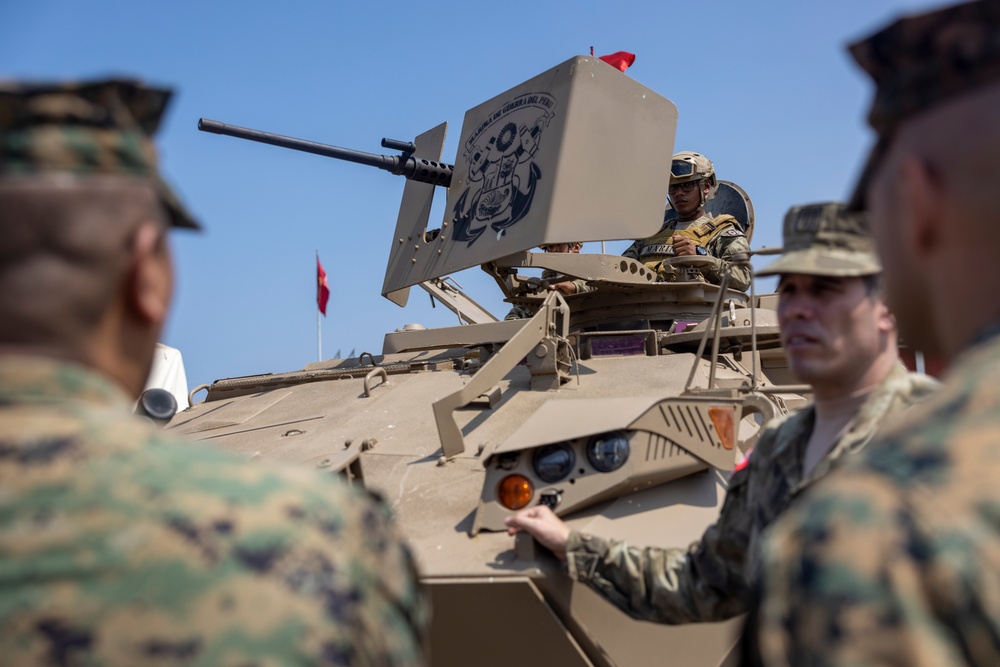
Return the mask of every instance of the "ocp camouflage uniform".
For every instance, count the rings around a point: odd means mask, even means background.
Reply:
[[[607,540],[573,531],[567,545],[567,562],[571,577],[585,583],[634,618],[670,624],[722,621],[747,611],[760,535],[801,493],[842,465],[846,454],[864,448],[887,415],[906,409],[935,389],[938,383],[924,375],[907,373],[900,364],[871,395],[835,445],[807,477],[803,478],[803,455],[815,422],[815,410],[810,406],[787,417],[774,420],[764,428],[746,466],[733,473],[719,520],[707,529],[701,540],[685,548],[635,548],[622,541]]]
[[[386,506],[345,484],[304,469],[257,465],[204,446],[170,441],[145,420],[132,417],[128,400],[115,385],[81,366],[39,358],[7,356],[0,359],[0,663],[7,665],[190,665],[218,666],[339,665],[422,665],[424,656],[418,641],[429,623],[426,599],[416,585],[413,559],[393,528]]]
[[[703,275],[712,284],[720,284],[726,268],[737,254],[750,254],[749,245],[737,220],[729,215],[713,216],[706,214],[688,223],[679,223],[675,217],[666,221],[660,231],[648,239],[636,240],[622,255],[641,261],[649,267],[655,269],[659,263],[666,259],[675,257],[671,238],[676,234],[686,236],[694,241],[697,248],[704,250],[705,255],[713,260],[713,265],[702,270]],[[751,273],[748,266],[732,264],[729,287],[745,292],[750,287]]]
[[[1000,665],[1000,419],[1000,330],[999,326],[956,360],[941,390],[881,437],[854,462],[815,488],[805,505],[792,509],[774,528],[762,554],[766,602],[746,629],[763,665]]]

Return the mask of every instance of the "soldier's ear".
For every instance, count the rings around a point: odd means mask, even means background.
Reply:
[[[158,326],[165,321],[169,308],[173,284],[173,276],[166,231],[163,225],[151,221],[140,224],[134,235],[132,243],[129,276],[129,305],[133,315],[145,324]]]
[[[876,312],[876,320],[878,330],[883,333],[889,333],[897,330],[897,326],[896,319],[882,297],[877,299]]]
[[[940,249],[946,227],[942,222],[946,207],[945,192],[926,161],[914,154],[902,156],[897,166],[898,187],[900,196],[896,200],[896,204],[902,207],[901,218],[905,223],[898,229],[905,237],[899,241],[907,244],[918,261],[932,260]]]

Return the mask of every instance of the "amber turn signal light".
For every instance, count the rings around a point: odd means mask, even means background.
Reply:
[[[732,450],[734,445],[734,410],[729,407],[709,407],[709,415],[712,422],[723,446],[727,450]]]
[[[533,486],[530,480],[523,475],[515,474],[505,477],[500,483],[498,489],[498,496],[501,505],[510,510],[517,510],[526,506],[531,500],[533,496]]]

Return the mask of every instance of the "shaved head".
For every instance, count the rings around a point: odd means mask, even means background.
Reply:
[[[0,347],[23,352],[39,351],[93,364],[93,355],[108,356],[108,351],[98,352],[96,348],[115,345],[122,354],[142,354],[124,334],[108,331],[109,316],[124,324],[134,299],[136,236],[143,227],[154,230],[151,250],[169,261],[165,238],[165,216],[154,189],[147,181],[121,176],[75,176],[56,174],[44,176],[0,177],[0,270]],[[162,323],[156,323],[153,344]]]
[[[952,203],[967,209],[976,209],[985,206],[995,207],[1000,200],[1000,189],[994,187],[994,178],[1000,174],[1000,82],[959,97],[912,118],[901,126],[888,159],[895,159],[897,165],[903,155],[915,155],[924,159],[941,188],[953,199]],[[1000,232],[995,224],[989,224],[983,216],[977,216],[982,231],[999,236]]]
[[[884,265],[884,279],[887,301],[898,317],[901,336],[907,343],[929,352],[952,356],[982,328],[1000,316],[1000,305],[993,296],[1000,277],[1000,263],[994,258],[1000,243],[1000,226],[996,222],[1000,206],[1000,104],[1000,84],[994,84],[961,96],[909,119],[899,127],[868,191],[872,227]]]

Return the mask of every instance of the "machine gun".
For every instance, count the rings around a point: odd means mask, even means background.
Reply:
[[[383,139],[381,146],[401,151],[399,155],[372,154],[200,119],[198,129],[376,167],[407,178],[390,244],[382,295],[400,305],[406,304],[407,288],[470,268],[494,263],[509,269],[522,263],[529,249],[555,242],[645,238],[661,227],[670,164],[662,156],[672,154],[677,115],[674,104],[595,58],[575,57],[466,112],[454,166],[441,161],[447,122],[418,135],[412,142]],[[650,281],[656,277],[615,257],[607,259],[599,274],[576,277]],[[433,227],[428,224],[436,185],[447,188],[444,219]],[[608,118],[630,118],[629,124],[609,124]]]
[[[197,122],[199,130],[258,142],[379,168],[415,181],[446,187],[450,186],[455,166],[413,156],[416,147],[415,143],[385,138],[381,142],[382,147],[401,151],[401,155],[395,156],[374,154],[285,136],[228,124],[213,120],[202,118]]]

